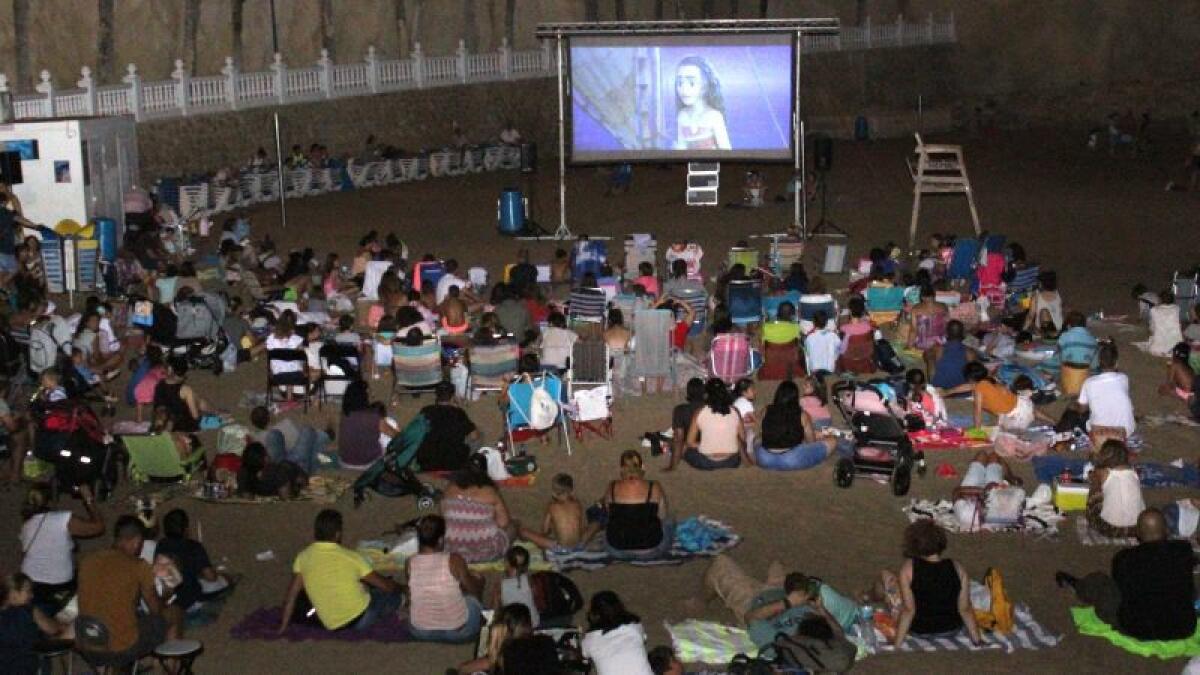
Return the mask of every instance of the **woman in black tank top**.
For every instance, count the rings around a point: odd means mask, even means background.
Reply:
[[[671,544],[670,525],[663,522],[666,509],[665,496],[660,485],[644,480],[640,454],[633,450],[629,450],[621,455],[621,480],[645,485],[645,498],[637,501],[617,502],[616,489],[618,482],[613,482],[604,498],[607,504],[608,514],[605,532],[607,547],[610,553],[617,557],[658,557],[666,553]]]
[[[185,388],[194,399],[194,395],[186,384],[187,363],[180,357],[174,357],[168,360],[166,377],[156,385],[153,403],[155,409],[165,408],[172,423],[172,431],[183,432],[199,432],[199,403],[195,412],[184,397]]]
[[[931,520],[921,519],[906,527],[904,539],[905,555],[909,558],[901,568],[899,582],[903,604],[899,616],[894,644],[899,647],[910,632],[915,635],[941,635],[957,633],[965,628],[974,644],[981,644],[981,636],[969,598],[969,581],[963,568],[956,561],[941,557],[947,546],[946,531]]]

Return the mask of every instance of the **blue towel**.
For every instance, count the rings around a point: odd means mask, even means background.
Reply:
[[[1139,474],[1141,486],[1149,488],[1176,487],[1200,487],[1200,472],[1195,465],[1187,464],[1181,469],[1167,464],[1153,463],[1139,463],[1134,466]],[[1066,470],[1074,476],[1080,476],[1088,460],[1084,458],[1067,457],[1056,455],[1033,457],[1032,462],[1035,474],[1039,482],[1051,482]]]

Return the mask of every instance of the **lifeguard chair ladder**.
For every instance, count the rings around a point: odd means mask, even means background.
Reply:
[[[965,194],[970,211],[976,235],[980,234],[981,228],[965,164],[961,145],[925,144],[919,133],[916,132],[915,167],[910,157],[906,160],[914,185],[912,214],[910,226],[909,249],[913,249],[915,241],[922,194]]]

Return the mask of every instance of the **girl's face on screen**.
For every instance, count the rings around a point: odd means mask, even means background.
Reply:
[[[703,78],[699,67],[692,65],[684,65],[677,69],[675,86],[677,94],[682,104],[689,107],[695,105],[700,101],[703,90]]]

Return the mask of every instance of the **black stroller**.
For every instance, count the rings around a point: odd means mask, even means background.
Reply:
[[[855,445],[853,456],[840,459],[835,466],[834,477],[837,486],[847,488],[851,486],[856,476],[861,474],[875,477],[887,476],[894,496],[902,496],[907,494],[911,485],[912,474],[922,457],[916,452],[901,420],[888,413],[852,409],[845,401],[853,401],[855,397],[842,395],[858,386],[855,382],[846,381],[836,384],[833,389],[834,404],[851,428]]]

